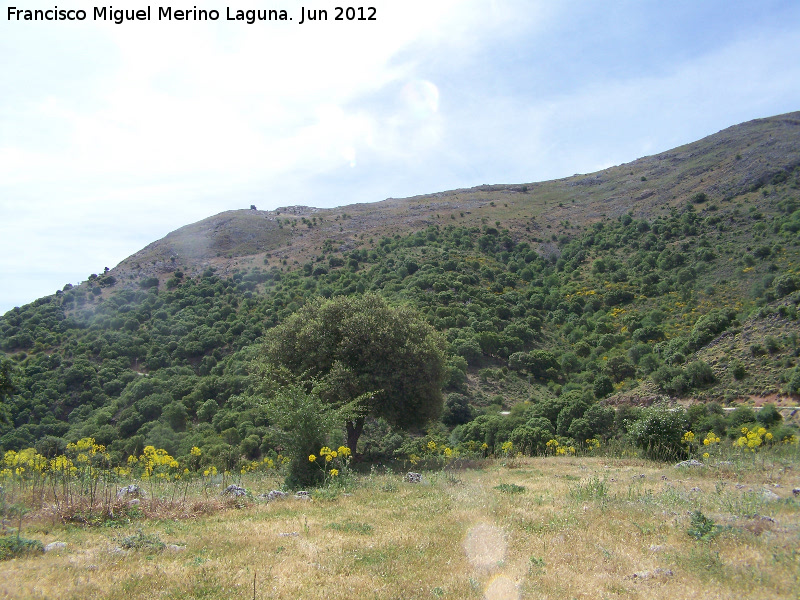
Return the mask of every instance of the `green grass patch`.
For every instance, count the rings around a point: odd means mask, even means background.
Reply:
[[[19,557],[44,553],[44,546],[40,541],[15,536],[0,536],[0,560],[7,560]]]
[[[126,549],[141,550],[152,552],[157,552],[163,550],[166,546],[157,534],[145,534],[140,528],[137,533],[123,538],[120,544],[122,548]]]
[[[522,486],[515,484],[505,484],[496,485],[494,489],[498,490],[504,493],[511,494],[519,494],[524,493],[526,488]]]

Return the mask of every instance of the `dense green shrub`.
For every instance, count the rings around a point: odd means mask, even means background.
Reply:
[[[29,555],[40,554],[44,553],[44,545],[38,540],[29,539],[12,535],[0,535],[0,560],[8,560]]]
[[[656,460],[676,460],[685,458],[688,452],[682,441],[683,435],[687,430],[688,422],[685,410],[680,407],[673,407],[663,404],[644,409],[641,415],[630,429],[630,435],[634,444],[642,450],[648,458]]]

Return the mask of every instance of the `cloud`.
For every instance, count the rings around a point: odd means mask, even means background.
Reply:
[[[537,2],[517,0],[376,0],[377,22],[279,23],[188,22],[114,23],[17,23],[0,20],[0,54],[6,58],[0,80],[0,270],[22,302],[53,291],[53,286],[26,288],[20,273],[64,273],[54,284],[56,288],[117,262],[174,229],[223,210],[255,204],[264,209],[289,204],[342,205],[487,183],[534,181],[594,170],[687,142],[743,120],[798,109],[800,76],[791,51],[800,45],[795,8],[768,2],[756,18],[743,8],[721,3],[688,9],[677,6],[644,7],[638,3]],[[286,8],[296,17],[297,3],[281,0],[259,8]],[[328,1],[303,2],[310,9],[332,8]],[[706,17],[716,11],[721,15],[711,24]],[[19,249],[24,248],[24,269],[20,269]],[[201,7],[225,9],[214,2]]]

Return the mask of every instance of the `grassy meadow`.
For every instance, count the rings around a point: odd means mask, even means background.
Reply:
[[[119,501],[102,519],[80,518],[80,510],[65,520],[48,502],[22,516],[22,537],[67,544],[60,549],[0,561],[0,598],[123,598],[306,599],[483,598],[492,599],[647,598],[797,598],[800,594],[800,500],[791,490],[800,486],[797,444],[711,458],[703,466],[683,467],[624,456],[509,457],[450,464],[446,469],[422,470],[422,483],[406,483],[402,463],[393,471],[378,467],[363,474],[343,473],[334,483],[312,492],[313,500],[289,498],[267,502],[257,495],[281,487],[276,472],[242,474],[247,497],[222,498],[220,485],[202,486],[198,479],[177,494],[170,485],[158,487],[137,505]],[[4,521],[11,537],[18,520],[11,518]]]

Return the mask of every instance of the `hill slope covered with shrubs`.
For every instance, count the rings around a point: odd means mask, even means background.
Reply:
[[[270,226],[280,232],[263,261],[197,268],[182,262],[131,281],[130,271],[112,270],[0,316],[4,384],[0,414],[0,450],[15,450],[35,446],[41,453],[58,454],[68,443],[91,436],[121,460],[151,445],[185,457],[193,446],[202,448],[205,459],[233,465],[242,457],[257,458],[275,451],[278,441],[256,394],[250,366],[262,353],[262,337],[312,299],[375,293],[394,305],[408,305],[448,340],[442,421],[431,430],[456,442],[514,443],[536,453],[551,437],[583,443],[587,438],[630,435],[636,409],[612,410],[614,404],[649,404],[660,398],[688,398],[725,403],[757,396],[798,394],[800,383],[797,306],[800,301],[800,166],[782,167],[743,186],[726,184],[725,174],[705,166],[716,183],[639,211],[635,205],[617,216],[588,215],[584,206],[554,227],[533,206],[543,198],[531,193],[526,220],[500,206],[484,206],[479,219],[447,212],[431,200],[431,209],[447,214],[400,233],[383,223],[344,244],[330,240],[290,255],[282,228],[314,228],[317,219]],[[361,446],[368,457],[388,456],[413,446],[406,434],[375,418],[366,424]],[[714,406],[689,415],[690,424],[706,423],[709,431],[738,425]],[[569,213],[570,198],[562,197],[560,210]],[[615,214],[611,200],[606,215]]]

